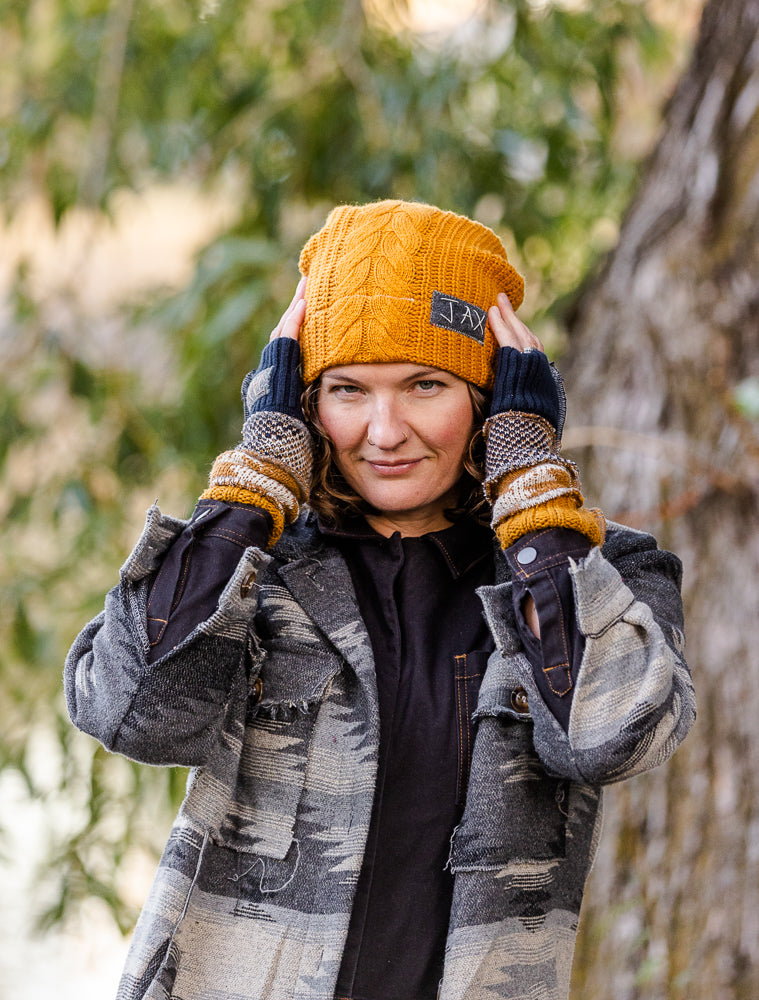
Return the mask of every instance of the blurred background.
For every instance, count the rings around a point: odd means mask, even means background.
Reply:
[[[127,942],[184,787],[184,772],[140,767],[108,754],[68,724],[61,689],[62,660],[75,633],[98,611],[156,496],[165,512],[185,516],[204,485],[213,457],[240,436],[239,385],[293,292],[299,249],[335,203],[394,197],[424,200],[478,219],[496,230],[528,285],[522,313],[566,373],[570,404],[564,451],[580,463],[588,495],[611,517],[651,531],[684,558],[688,651],[701,704],[697,728],[669,766],[608,791],[606,830],[583,911],[572,993],[584,1000],[748,1000],[759,996],[759,601],[759,240],[759,0],[617,0],[0,0],[0,869],[0,996],[26,999],[113,996]]]

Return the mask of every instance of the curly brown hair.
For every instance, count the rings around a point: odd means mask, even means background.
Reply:
[[[318,397],[321,380],[320,376],[306,388],[301,398],[303,413],[314,443],[314,464],[308,504],[326,526],[336,528],[350,515],[363,515],[376,513],[375,509],[352,489],[342,475],[333,459],[333,446],[321,422],[318,412]],[[469,515],[485,523],[489,522],[490,508],[483,492],[485,446],[482,428],[489,412],[490,396],[476,386],[467,382],[473,410],[473,431],[464,459],[464,471],[459,482],[458,506],[444,511],[446,517],[452,521]]]

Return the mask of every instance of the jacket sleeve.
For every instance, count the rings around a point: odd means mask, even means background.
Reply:
[[[570,559],[579,560],[587,556],[591,547],[590,541],[581,533],[561,528],[549,528],[526,534],[503,552],[512,574],[513,589],[512,600],[518,629],[526,656],[531,662],[536,683],[542,698],[564,729],[568,729],[576,679],[585,649],[585,638],[579,628],[575,611],[574,594]],[[540,628],[539,638],[534,635],[524,616],[524,602],[528,594],[533,598]]]
[[[216,608],[220,596],[237,566],[244,550],[250,546],[265,549],[272,529],[272,522],[268,513],[250,505],[230,505],[219,501],[200,500],[192,517],[180,535],[172,542],[151,582],[147,606],[147,632],[150,645],[147,661],[152,662],[160,658],[180,643],[198,623],[208,618]]]
[[[119,584],[107,595],[104,611],[86,626],[74,642],[67,657],[63,676],[69,716],[77,727],[98,739],[105,748],[139,761],[154,764],[193,766],[205,764],[228,728],[228,717],[247,697],[248,666],[256,656],[255,639],[250,628],[258,597],[257,579],[270,558],[256,547],[246,547],[211,616],[197,625],[181,642],[154,662],[148,662],[147,605],[150,583],[169,549],[186,528],[187,522],[164,516],[155,505],[148,512],[144,532],[121,570]]]
[[[695,722],[695,696],[684,654],[683,612],[680,594],[681,564],[675,555],[658,549],[652,536],[610,523],[604,548],[594,547],[586,557],[571,564],[577,622],[586,644],[575,682],[568,726],[564,729],[542,697],[529,662],[516,645],[511,598],[496,585],[483,599],[503,662],[502,685],[519,684],[527,693],[535,748],[549,773],[590,784],[612,783],[666,762]]]

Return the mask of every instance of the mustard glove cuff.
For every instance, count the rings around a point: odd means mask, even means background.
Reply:
[[[274,522],[268,545],[277,541],[286,525],[297,519],[301,504],[307,500],[311,479],[313,452],[311,436],[303,421],[300,403],[302,383],[299,371],[300,350],[297,342],[289,338],[277,338],[264,348],[258,368],[246,376],[242,386],[244,420],[241,445],[218,456],[212,468],[208,488],[200,498],[255,505],[268,512]]]
[[[560,444],[553,426],[547,419],[539,415],[512,410],[494,415],[485,423],[484,432],[487,445],[484,491],[493,508],[492,525],[503,547],[507,547],[527,532],[549,527],[563,527],[581,532],[595,545],[602,544],[605,532],[605,522],[600,511],[585,509],[577,467],[560,456]]]

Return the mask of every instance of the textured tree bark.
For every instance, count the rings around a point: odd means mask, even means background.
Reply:
[[[739,410],[735,387],[759,377],[759,0],[710,0],[705,9],[693,58],[666,110],[663,131],[623,225],[619,243],[597,279],[585,289],[570,320],[570,361],[564,364],[571,410],[564,451],[580,463],[587,495],[612,518],[651,530],[683,559],[688,653],[699,701],[699,719],[693,733],[668,766],[608,791],[605,831],[581,922],[572,996],[586,1000],[714,1000],[759,998],[759,422]]]

